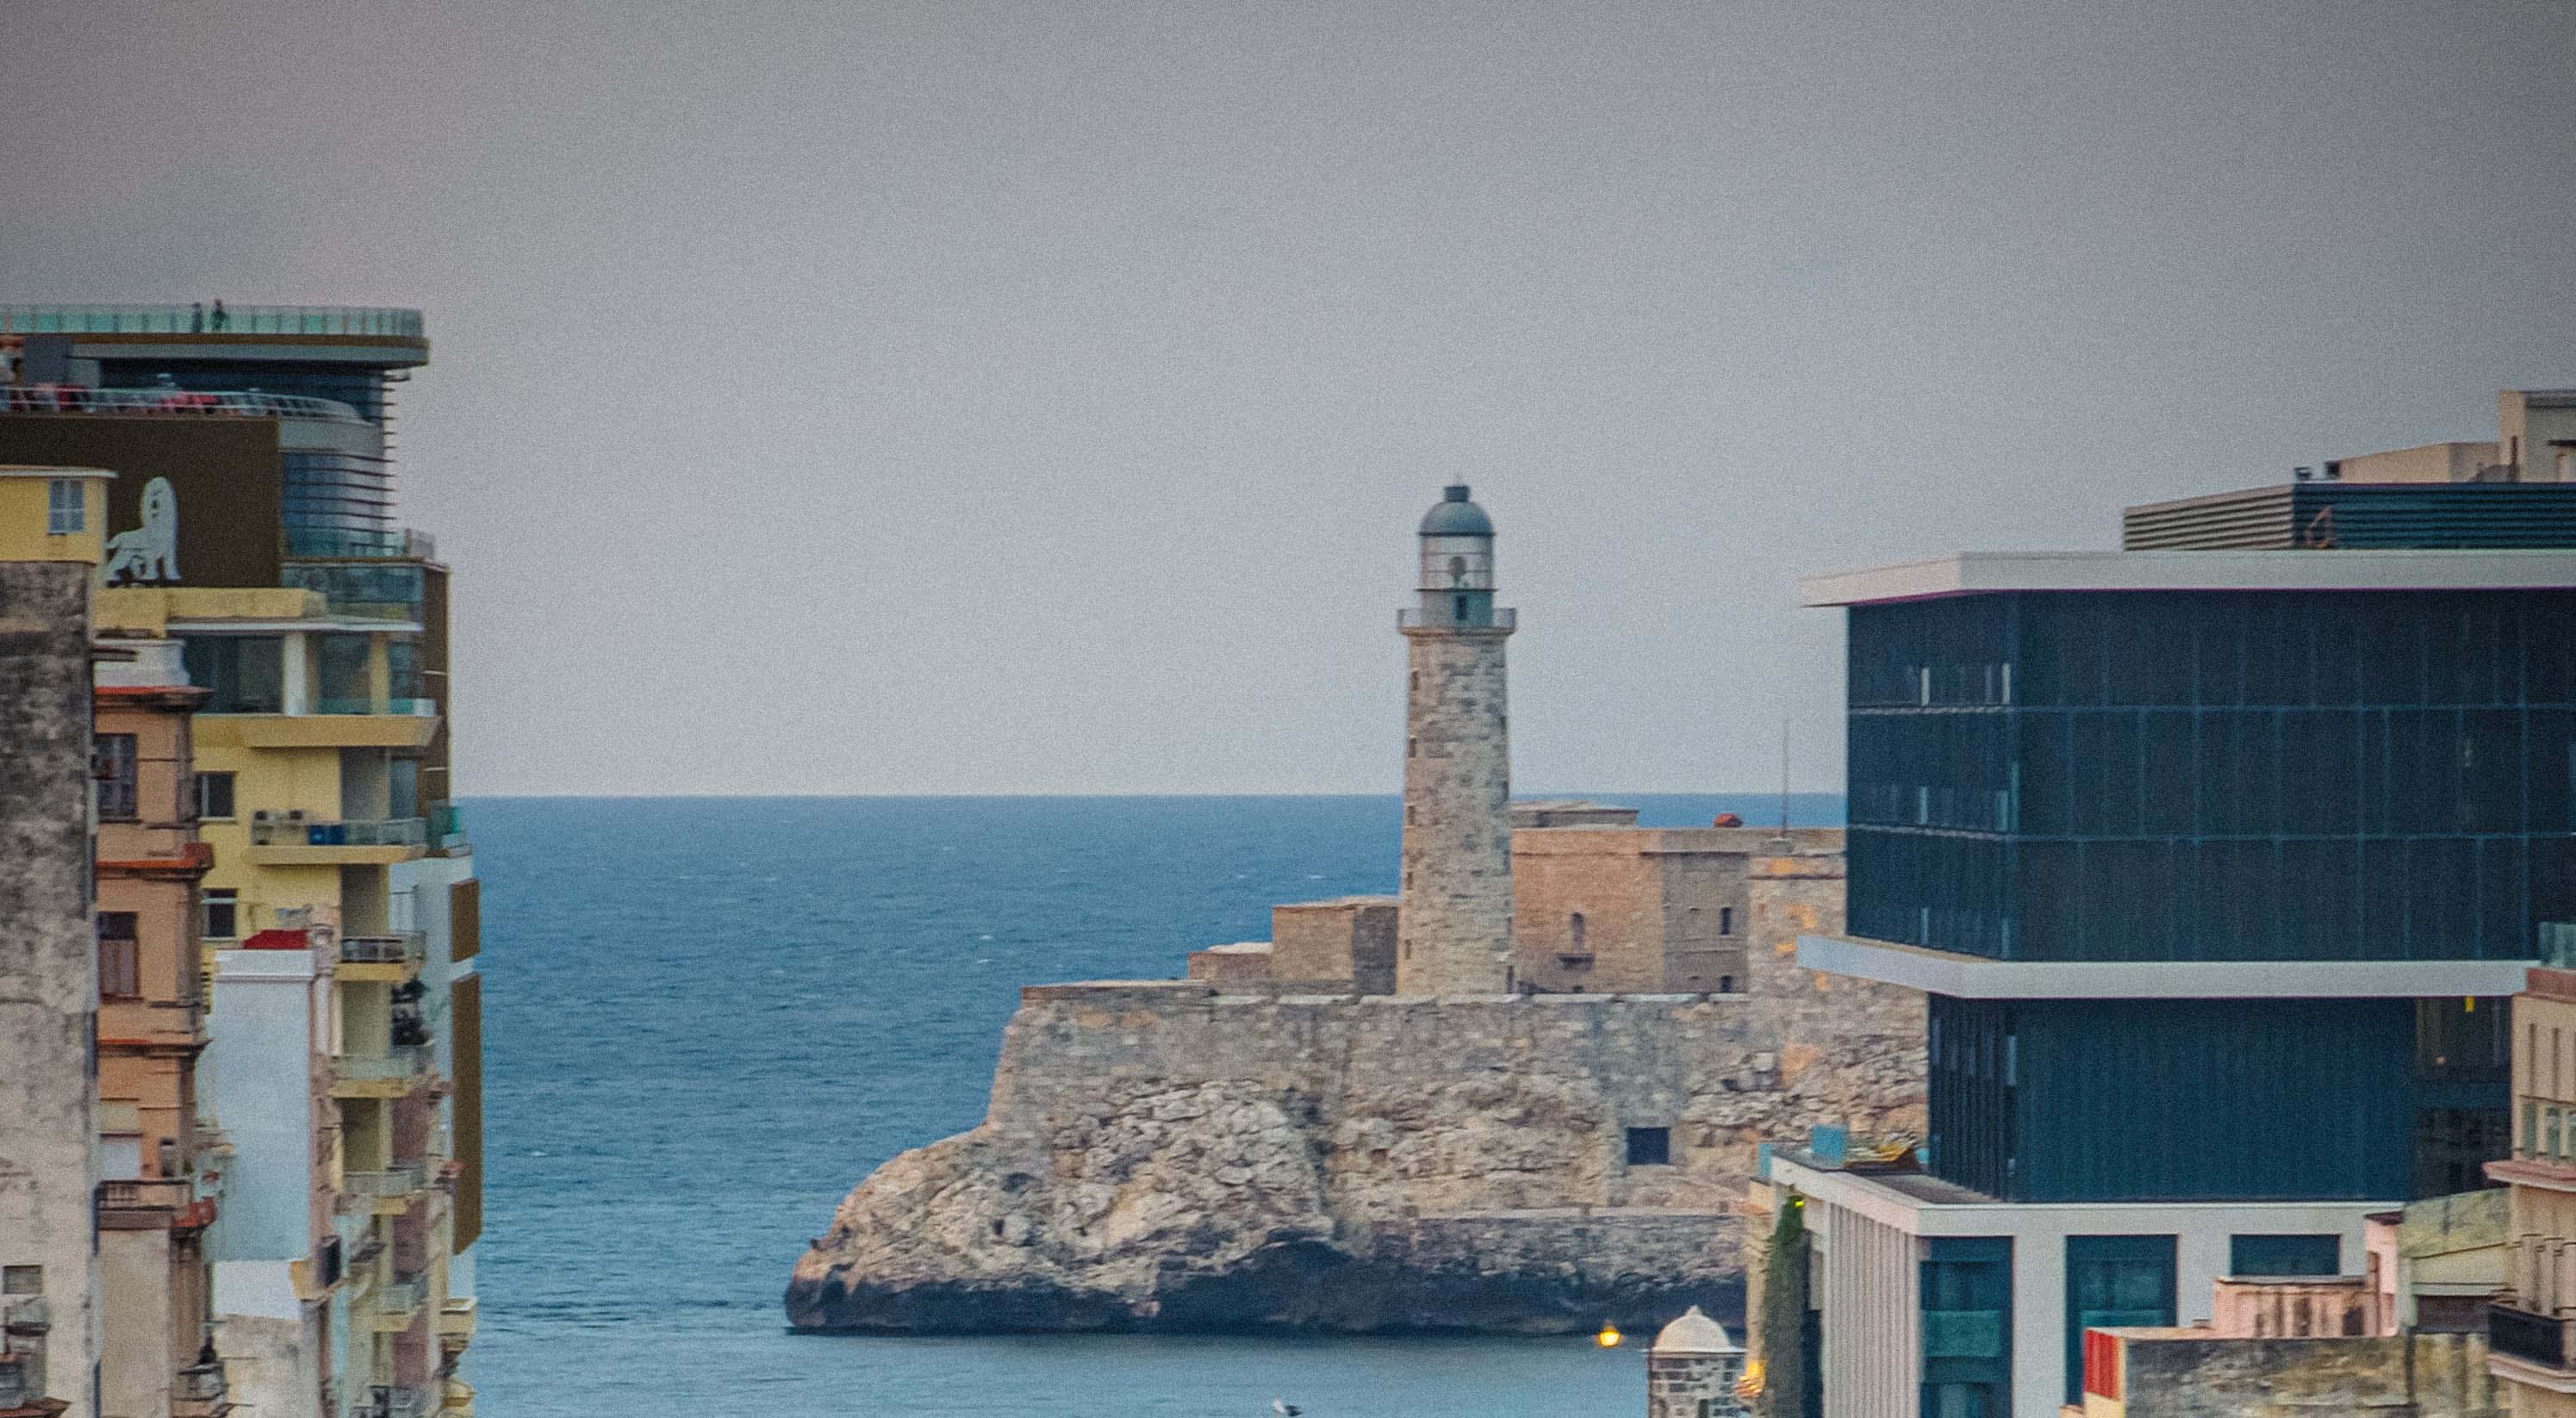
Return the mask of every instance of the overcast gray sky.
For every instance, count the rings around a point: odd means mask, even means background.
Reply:
[[[2120,504],[2272,481],[2318,457],[2491,433],[2498,386],[2576,382],[2576,8],[2564,3],[2281,3],[857,4],[8,1],[0,17],[0,298],[406,304],[427,310],[435,362],[404,390],[399,445],[408,520],[436,531],[457,573],[457,771],[468,793],[1392,791],[1400,780],[1402,602],[1412,522],[1449,479],[1468,479],[1497,522],[1512,641],[1516,780],[1527,789],[1724,790],[1774,786],[1783,716],[1794,718],[1798,786],[1841,784],[1839,617],[1794,606],[1796,576],[1957,549],[2114,546]]]

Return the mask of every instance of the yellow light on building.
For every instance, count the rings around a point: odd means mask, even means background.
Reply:
[[[1596,1336],[1596,1341],[1599,1346],[1605,1349],[1618,1347],[1623,1341],[1623,1336],[1613,1324],[1606,1323]]]

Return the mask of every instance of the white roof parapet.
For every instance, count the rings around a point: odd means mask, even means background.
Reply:
[[[2552,548],[2496,550],[2397,549],[2205,551],[1969,552],[1863,570],[1806,577],[1799,582],[1801,604],[1810,607],[1846,606],[2004,592],[2209,591],[2534,590],[2576,588],[2576,551]]]
[[[1801,967],[1964,999],[2420,998],[2512,995],[2522,991],[2531,960],[2140,961],[2118,962],[2005,961],[1859,937],[1807,935],[1798,938],[1796,959]]]

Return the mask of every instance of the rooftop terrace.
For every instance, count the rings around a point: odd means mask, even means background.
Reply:
[[[424,338],[424,321],[420,310],[390,307],[266,305],[226,306],[219,326],[212,308],[183,304],[0,304],[0,334],[91,333],[371,336]]]

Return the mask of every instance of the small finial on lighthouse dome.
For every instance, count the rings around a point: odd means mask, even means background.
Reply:
[[[1423,517],[1419,530],[1421,536],[1493,536],[1494,528],[1485,511],[1471,500],[1468,484],[1456,483],[1445,487],[1443,499]]]

